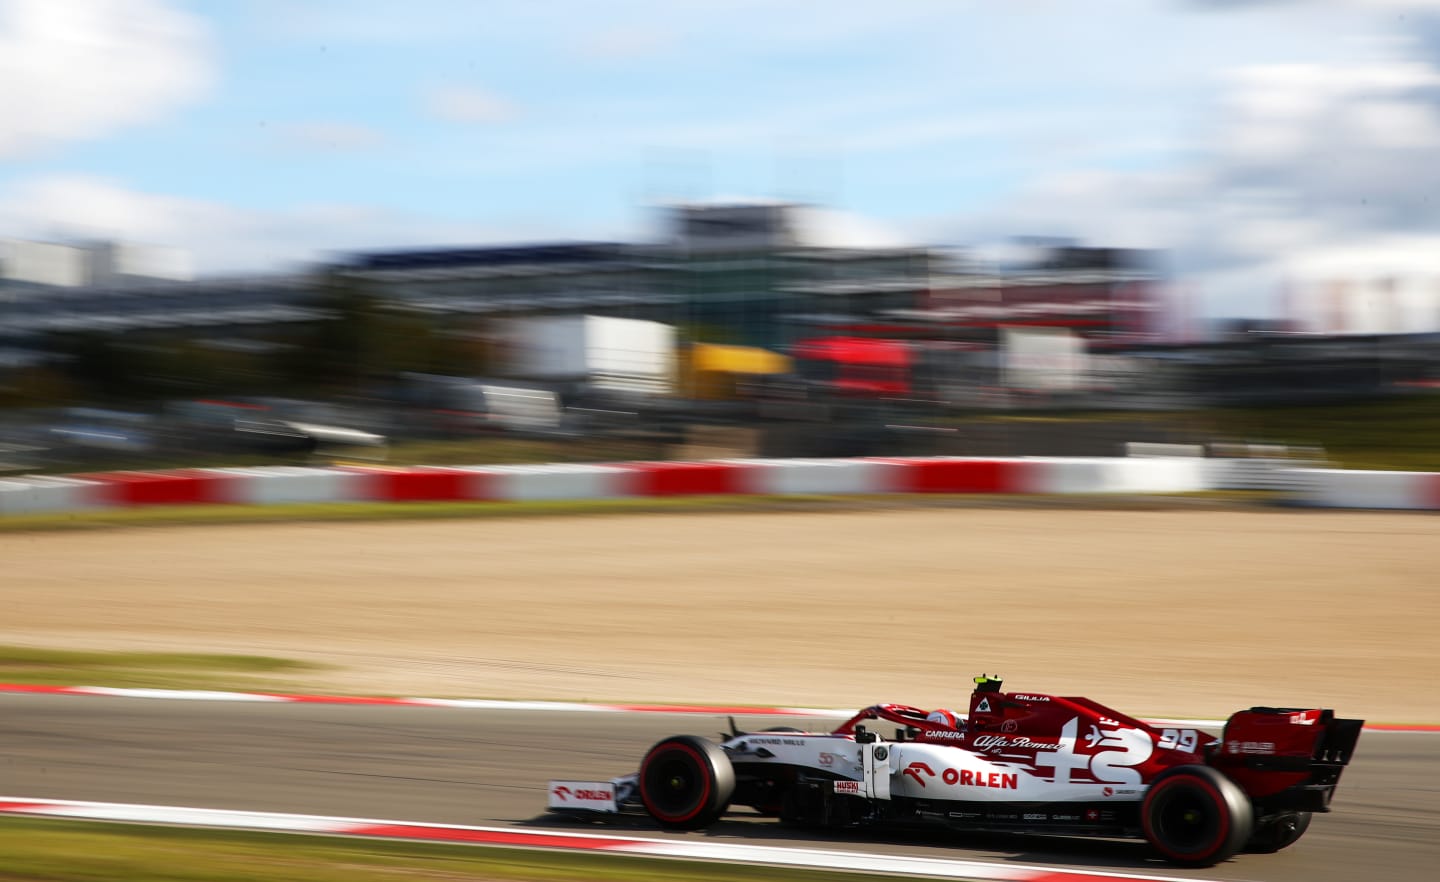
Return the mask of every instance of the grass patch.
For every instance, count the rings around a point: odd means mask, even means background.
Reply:
[[[287,676],[300,675],[322,669],[322,665],[268,656],[180,653],[78,651],[0,645],[0,682],[36,685],[97,685],[132,688],[210,689],[244,690],[273,688],[289,684]]]
[[[1440,471],[1440,393],[1423,392],[1342,403],[1218,408],[1162,412],[1104,411],[1061,411],[1038,413],[968,415],[963,422],[990,424],[1046,422],[1055,424],[1128,423],[1144,422],[1179,428],[1199,439],[1283,444],[1300,447],[1321,447],[1338,466],[1352,469]]]
[[[355,458],[357,464],[392,465],[447,465],[542,464],[556,462],[601,462],[670,459],[670,447],[662,444],[621,439],[572,441],[551,441],[499,436],[453,440],[396,442],[387,448],[383,462],[376,462]],[[276,466],[326,466],[335,461],[350,461],[343,455],[328,457],[237,452],[175,452],[166,454],[162,463],[156,453],[134,454],[102,453],[98,451],[89,456],[35,469],[35,474],[63,474],[125,470],[146,470],[188,468]]]
[[[1205,413],[1221,432],[1237,437],[1321,446],[1341,467],[1361,469],[1440,471],[1440,396],[1432,393],[1403,396],[1359,403],[1278,408],[1234,408]]]
[[[217,524],[307,521],[358,521],[392,519],[416,519],[576,515],[596,513],[647,513],[791,508],[826,504],[833,505],[862,505],[867,497],[781,497],[729,495],[663,498],[630,498],[603,500],[571,500],[508,502],[464,501],[306,503],[275,505],[164,506],[0,517],[0,530],[73,529],[121,526],[168,526],[184,524]]]
[[[763,882],[873,882],[875,875],[559,852],[220,830],[188,829],[21,818],[0,818],[0,880],[62,882],[257,882],[455,882],[459,880],[489,880],[493,882],[583,882],[689,880],[700,882],[742,879]]]
[[[46,514],[0,516],[0,533],[13,532],[126,527],[474,518],[614,514],[705,513],[761,511],[854,511],[900,508],[970,507],[1147,508],[1208,504],[1220,506],[1256,503],[1272,499],[1274,494],[1258,491],[1202,491],[1151,496],[1124,494],[1076,494],[1063,496],[986,494],[788,495],[783,496],[733,495],[510,502],[459,501],[307,503],[261,506],[254,505],[162,506]]]

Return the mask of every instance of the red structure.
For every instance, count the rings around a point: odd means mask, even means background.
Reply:
[[[858,396],[906,395],[911,391],[912,354],[906,344],[892,340],[839,336],[804,339],[796,343],[791,353],[802,376],[827,385],[840,394]]]

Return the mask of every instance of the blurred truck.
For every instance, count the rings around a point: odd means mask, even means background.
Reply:
[[[591,393],[649,396],[670,394],[675,390],[675,327],[655,321],[588,315],[513,318],[502,321],[497,328],[499,375],[514,380],[564,385]]]
[[[401,410],[394,416],[408,434],[420,437],[465,437],[479,434],[506,433],[549,437],[562,433],[566,416],[558,392],[548,387],[477,377],[460,377],[404,372],[397,378],[389,397]]]

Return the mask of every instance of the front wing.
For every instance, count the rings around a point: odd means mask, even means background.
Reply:
[[[547,793],[547,811],[579,816],[593,816],[623,813],[644,812],[638,797],[638,775],[631,774],[604,781],[586,781],[558,780],[549,782]]]

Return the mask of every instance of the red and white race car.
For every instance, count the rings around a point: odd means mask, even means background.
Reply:
[[[1257,707],[1233,713],[1219,738],[1193,727],[1150,725],[1085,698],[1002,692],[1000,679],[978,677],[967,717],[894,704],[869,706],[830,733],[781,728],[750,733],[733,730],[720,744],[691,734],[663,738],[644,755],[638,772],[602,782],[553,781],[549,793],[549,811],[586,816],[643,811],[667,829],[696,829],[712,824],[732,806],[743,806],[799,824],[843,827],[928,824],[963,830],[1144,838],[1166,859],[1186,866],[1209,866],[1242,851],[1273,852],[1293,844],[1307,830],[1312,813],[1327,812],[1341,772],[1353,753],[1364,721],[1337,718],[1331,710]]]

